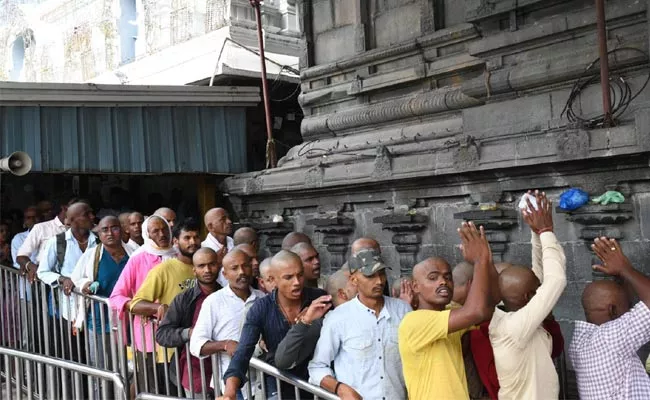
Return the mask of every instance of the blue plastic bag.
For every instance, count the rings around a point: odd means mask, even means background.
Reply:
[[[578,209],[589,201],[589,195],[581,189],[575,188],[571,188],[561,194],[559,202],[559,207],[564,210],[570,211]]]

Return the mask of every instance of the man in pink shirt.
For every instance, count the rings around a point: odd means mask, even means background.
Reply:
[[[143,226],[144,245],[137,250],[128,261],[115,286],[109,300],[111,307],[118,313],[118,317],[122,320],[124,315],[130,308],[130,303],[133,297],[145,280],[150,270],[165,260],[176,256],[176,251],[172,245],[172,234],[170,226],[164,218],[154,215],[146,219]],[[133,319],[132,332],[134,339],[133,345],[136,362],[136,369],[142,370],[148,366],[148,381],[146,387],[144,382],[138,382],[140,392],[148,386],[148,391],[153,392],[155,387],[152,357],[157,357],[154,353],[153,336],[151,324],[147,324],[137,315]],[[164,387],[164,373],[162,369],[157,371],[158,387]],[[135,398],[135,385],[131,385],[132,398]],[[142,335],[144,329],[144,341]],[[155,360],[162,363],[162,360]]]

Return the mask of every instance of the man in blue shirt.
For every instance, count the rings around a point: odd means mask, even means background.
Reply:
[[[272,271],[277,287],[271,294],[256,301],[248,312],[237,349],[224,376],[226,386],[223,399],[236,400],[238,390],[246,380],[246,376],[251,358],[261,335],[268,349],[268,355],[264,360],[273,366],[275,352],[279,344],[293,325],[305,322],[301,320],[303,310],[319,297],[326,295],[325,291],[314,288],[308,288],[304,286],[304,270],[300,258],[293,253],[283,250],[272,258]],[[308,374],[306,361],[287,371],[298,377],[306,380]],[[273,398],[277,393],[274,377],[266,377],[266,393],[269,398]],[[282,385],[282,399],[293,399],[295,395],[293,386]]]
[[[310,383],[320,386],[344,399],[403,400],[407,397],[398,345],[398,328],[404,316],[412,310],[410,305],[401,300],[384,296],[383,294],[387,279],[385,271],[386,267],[376,249],[362,249],[348,260],[351,282],[358,290],[358,296],[330,312],[325,319],[312,361],[309,364]]]

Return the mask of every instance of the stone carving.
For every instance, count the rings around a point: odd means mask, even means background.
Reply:
[[[323,182],[323,168],[322,163],[318,165],[314,166],[306,171],[305,178],[305,185],[313,187],[318,187],[322,186]]]
[[[465,136],[460,141],[458,147],[454,151],[453,155],[454,161],[454,166],[460,170],[463,170],[475,168],[479,166],[479,147],[472,136]]]
[[[484,227],[488,241],[492,250],[494,261],[498,262],[503,261],[503,255],[507,250],[507,246],[510,241],[509,232],[518,222],[518,215],[516,210],[500,209],[483,210],[478,209],[453,214],[455,219],[460,219],[464,221],[472,221],[475,225]]]
[[[409,98],[401,98],[376,104],[370,104],[352,109],[339,112],[325,116],[309,117],[304,119],[301,128],[302,134],[305,139],[325,134],[337,133],[356,128],[365,127],[396,120],[421,116],[447,111],[477,106],[483,102],[463,94],[459,89],[445,89],[429,91],[415,95]]]
[[[384,177],[388,177],[392,175],[391,162],[391,155],[389,151],[386,146],[381,145],[377,147],[377,152],[374,165],[373,177],[381,178]]]
[[[556,138],[556,150],[559,157],[566,159],[586,158],[589,154],[589,146],[590,144],[588,131],[581,130],[567,130],[562,132],[558,132]]]
[[[413,266],[417,263],[417,255],[419,251],[421,243],[421,239],[420,232],[425,229],[428,223],[428,217],[425,215],[406,213],[408,214],[391,214],[386,216],[376,217],[373,220],[374,223],[382,224],[382,229],[393,232],[392,242],[395,246],[395,248],[399,255],[400,263],[400,277],[411,275]]]
[[[324,234],[323,240],[323,244],[327,246],[327,249],[330,254],[330,268],[329,273],[335,273],[346,261],[346,256],[350,241],[350,236],[354,231],[355,227],[355,223],[354,219],[337,214],[331,217],[321,217],[307,220],[306,225],[314,225],[314,232],[319,232]]]

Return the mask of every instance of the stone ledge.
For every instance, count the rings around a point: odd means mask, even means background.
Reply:
[[[301,73],[301,80],[307,81],[342,72],[348,70],[353,70],[360,66],[379,62],[386,62],[392,59],[402,58],[410,54],[417,54],[423,47],[442,46],[472,39],[478,37],[478,33],[475,27],[471,24],[461,24],[453,27],[440,30],[428,35],[403,43],[385,48],[370,50],[358,56],[353,57],[330,64],[322,65],[303,70]]]

